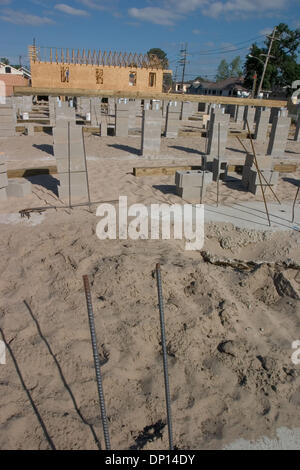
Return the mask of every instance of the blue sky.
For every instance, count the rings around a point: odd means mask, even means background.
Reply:
[[[266,34],[278,23],[285,22],[293,29],[300,26],[300,0],[136,0],[0,0],[0,57],[9,57],[12,63],[18,63],[21,54],[23,63],[28,62],[27,47],[35,37],[38,46],[111,50],[143,53],[153,47],[159,47],[167,52],[170,62],[170,67],[175,71],[180,49],[183,43],[188,43],[189,59],[186,78],[190,79],[198,75],[206,75],[209,79],[213,79],[219,62],[223,58],[229,61],[238,54],[245,58],[249,46],[255,39],[258,44],[262,44]]]

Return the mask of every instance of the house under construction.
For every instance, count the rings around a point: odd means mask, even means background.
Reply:
[[[51,48],[39,48],[35,46],[30,46],[29,51],[32,80],[32,87],[47,88],[59,88],[93,90],[110,90],[121,91],[162,92],[164,74],[169,74],[173,72],[164,69],[160,60],[155,56],[128,53],[85,51]]]

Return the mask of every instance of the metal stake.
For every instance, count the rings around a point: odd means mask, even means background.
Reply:
[[[71,159],[70,152],[70,123],[68,120],[68,172],[69,190],[69,207],[71,210],[71,164],[70,157]]]
[[[106,412],[101,372],[99,354],[98,350],[94,319],[90,287],[88,277],[87,275],[83,275],[83,280],[86,298],[88,314],[92,345],[96,377],[98,391],[100,406],[103,429],[106,450],[111,450],[107,417]]]
[[[295,198],[293,203],[292,212],[292,223],[294,222],[295,214],[295,206],[298,195],[300,190],[300,185],[297,190]]]
[[[267,205],[264,191],[263,190],[261,175],[261,173],[259,169],[257,161],[256,154],[252,138],[248,121],[246,118],[247,129],[248,127],[248,132],[250,136],[250,140],[254,157],[254,160],[257,172],[258,172],[259,179],[263,197],[265,208],[268,220],[269,226],[271,226],[271,222],[270,219]]]
[[[218,123],[218,165],[217,182],[217,208],[219,204],[219,188],[220,170],[220,123]]]
[[[202,157],[203,164],[202,167],[202,184],[200,198],[200,204],[202,204],[203,198],[204,185],[205,175],[207,161],[207,157],[206,155]]]
[[[86,179],[87,187],[88,199],[89,211],[92,212],[91,207],[90,191],[89,184],[88,172],[87,165],[86,151],[85,146],[85,142],[84,137],[83,126],[82,128],[82,136],[83,142],[84,160],[85,165]]]
[[[156,266],[156,275],[157,283],[158,297],[160,317],[161,335],[161,339],[163,355],[164,376],[165,386],[165,391],[166,405],[168,426],[169,442],[169,449],[174,450],[173,442],[172,427],[171,404],[169,385],[168,367],[167,358],[166,337],[165,330],[164,311],[163,298],[161,276],[160,266],[158,263]]]

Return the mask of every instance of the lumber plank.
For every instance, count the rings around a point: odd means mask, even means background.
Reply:
[[[133,175],[137,177],[148,176],[153,176],[166,175],[170,176],[175,175],[176,171],[198,170],[201,169],[201,166],[187,165],[180,166],[172,166],[166,167],[162,166],[158,167],[133,167]],[[275,164],[274,170],[283,173],[295,173],[297,170],[297,164]],[[243,168],[243,164],[228,164],[228,172],[235,172],[241,175]]]
[[[52,166],[32,168],[25,169],[27,168],[19,169],[11,169],[7,171],[7,174],[8,178],[13,178],[24,177],[42,175],[50,175],[57,174],[57,166],[52,165],[54,166]]]
[[[207,95],[178,94],[174,93],[156,93],[150,92],[128,91],[100,90],[73,88],[56,88],[26,87],[14,86],[14,96],[34,95],[55,96],[86,96],[117,97],[121,98],[122,97],[144,99],[153,99],[175,101],[184,102],[186,101],[208,103],[225,104],[234,104],[243,106],[247,105],[252,106],[281,107],[286,107],[288,101],[259,99],[243,98],[221,96]]]
[[[180,166],[160,167],[137,167],[133,168],[133,172],[134,176],[138,177],[139,176],[147,176],[168,175],[175,175],[176,171],[181,171],[192,170],[201,169],[201,166],[195,166],[188,165],[184,166]]]
[[[274,170],[279,172],[280,173],[295,173],[297,170],[297,164],[292,164],[286,163],[288,164],[284,164],[280,163],[282,164],[275,164],[274,166]]]

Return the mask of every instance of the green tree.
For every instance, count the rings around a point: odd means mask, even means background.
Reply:
[[[154,56],[158,58],[161,62],[162,66],[164,69],[168,69],[169,67],[169,63],[166,52],[159,48],[151,48],[147,53],[147,54],[149,57]]]
[[[271,51],[271,56],[275,56],[270,58],[267,66],[263,85],[263,89],[268,90],[276,89],[278,87],[290,87],[293,81],[299,79],[300,75],[300,65],[297,61],[297,54],[300,44],[300,29],[292,30],[285,23],[281,23],[277,26],[275,38]],[[265,42],[265,47],[259,48],[256,43],[252,44],[249,54],[244,65],[245,86],[252,88],[254,71],[257,71],[257,83],[259,83],[262,75],[265,58],[263,54],[267,54],[270,42],[270,38],[268,36]]]
[[[203,81],[207,81],[207,79],[202,77],[203,76],[198,76],[192,81],[199,81],[199,82]]]
[[[169,92],[172,88],[174,84],[173,82],[172,75],[171,73],[164,73],[163,76],[163,92]]]
[[[9,60],[8,59],[3,57],[4,58],[0,58],[0,62],[1,62],[5,65],[9,65]]]
[[[229,76],[232,77],[240,77],[242,74],[242,63],[241,58],[240,56],[236,56],[232,61],[229,66]]]
[[[229,65],[225,59],[222,59],[218,67],[217,71],[216,80],[219,81],[223,80],[229,77],[230,75],[230,70]]]

